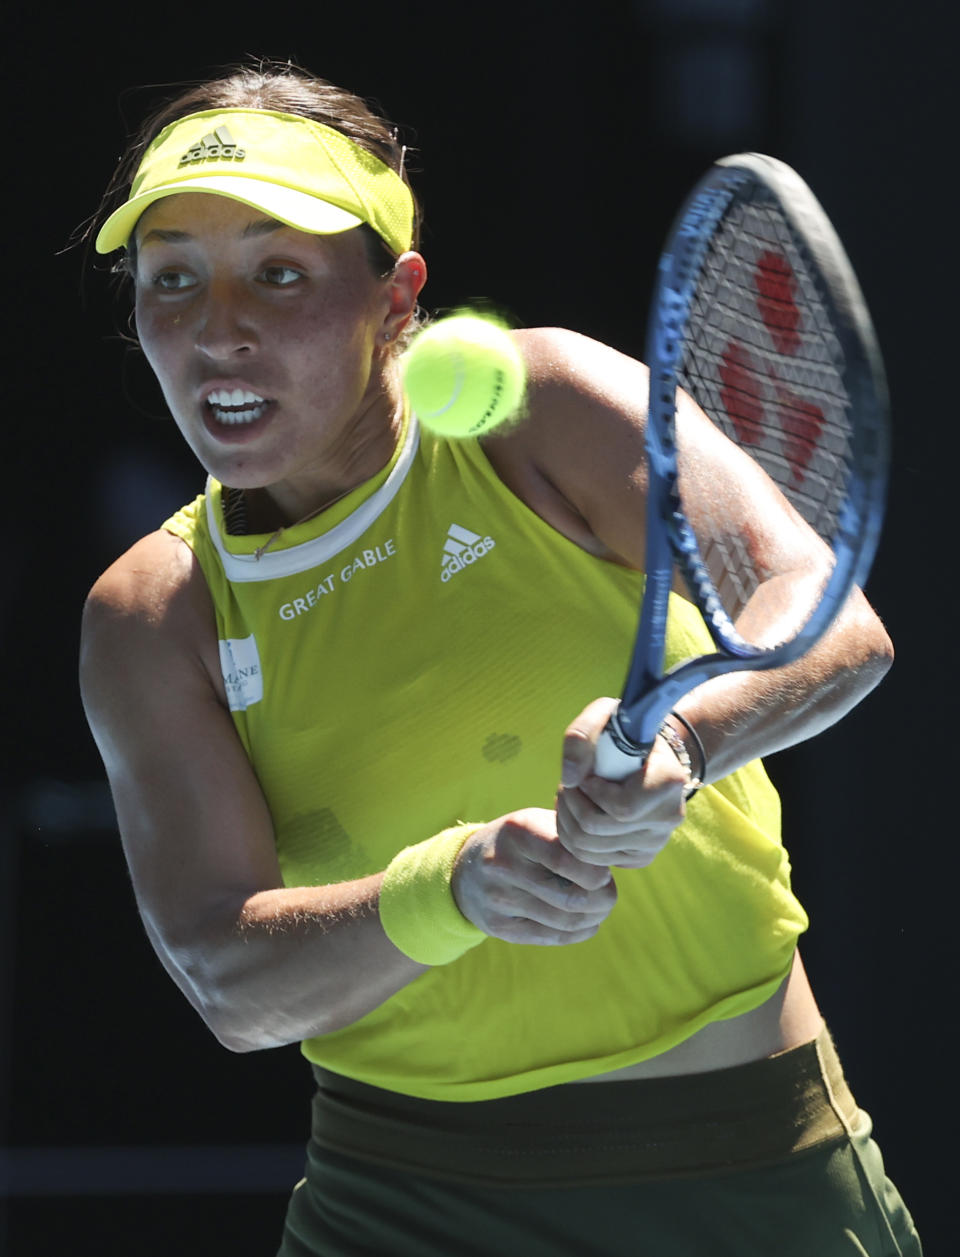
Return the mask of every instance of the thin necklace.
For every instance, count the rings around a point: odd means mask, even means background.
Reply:
[[[254,556],[258,561],[276,541],[290,528],[295,528],[304,523],[308,522],[345,498],[359,486],[353,486],[300,518],[290,525],[280,527],[268,537],[265,542],[254,550]],[[246,507],[244,502],[243,515],[246,523]],[[242,499],[243,491],[239,491]]]
[[[243,490],[227,489],[231,501],[223,503],[222,507],[224,522],[229,535],[249,535],[249,527],[246,498]],[[359,486],[351,486],[333,498],[303,516],[290,525],[281,526],[269,536],[265,542],[253,551],[255,559],[259,560],[289,528],[295,528],[304,523],[308,522],[344,499]],[[401,426],[399,438],[404,434]]]

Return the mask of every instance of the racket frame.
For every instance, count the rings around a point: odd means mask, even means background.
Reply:
[[[644,591],[635,648],[619,705],[598,745],[597,773],[618,780],[641,766],[667,713],[684,694],[713,677],[738,670],[782,667],[803,655],[827,632],[854,586],[865,582],[878,543],[884,509],[889,452],[886,387],[880,352],[859,284],[835,230],[807,185],[788,165],[762,154],[746,153],[719,159],[692,189],[676,217],[660,260],[651,307],[647,347],[650,378],[645,440],[648,463]],[[851,478],[832,544],[835,562],[819,601],[795,636],[772,648],[753,645],[741,637],[721,604],[684,511],[679,490],[675,425],[677,377],[698,276],[715,232],[738,195],[758,182],[772,191],[793,231],[814,262],[810,273],[819,280],[818,295],[829,314],[837,340],[851,410],[860,417],[851,427]],[[675,565],[680,570],[718,651],[682,662],[663,675],[666,626]]]

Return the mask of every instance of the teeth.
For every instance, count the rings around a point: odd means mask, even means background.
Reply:
[[[264,412],[267,402],[265,398],[247,389],[237,387],[232,389],[221,388],[213,389],[207,396],[206,400],[217,422],[226,425],[249,424],[260,418]]]
[[[213,414],[218,423],[231,425],[251,423],[260,418],[265,409],[265,404],[261,404],[248,409],[226,411],[212,405]]]
[[[266,399],[248,390],[237,388],[231,389],[215,389],[207,396],[207,402],[214,407],[234,406],[234,407],[255,405],[263,403]]]

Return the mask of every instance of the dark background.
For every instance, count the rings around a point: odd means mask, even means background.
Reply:
[[[478,7],[426,4],[306,7],[295,21],[273,22],[228,5],[141,12],[107,5],[68,17],[16,3],[5,10],[6,332],[2,613],[5,739],[0,854],[0,1251],[14,1257],[83,1253],[270,1255],[306,1134],[309,1075],[295,1048],[237,1057],[218,1047],[159,968],[136,918],[96,754],[82,718],[75,679],[78,621],[85,590],[113,557],[203,486],[140,361],[121,341],[126,318],[103,272],[67,246],[78,224],[93,212],[128,132],[169,82],[198,78],[249,53],[291,58],[382,105],[417,151],[431,309],[487,298],[524,325],[565,324],[639,355],[655,259],[675,205],[705,165],[720,153],[759,148],[787,160],[810,182],[843,237],[871,306],[886,357],[894,406],[895,456],[887,525],[869,590],[898,647],[898,663],[882,687],[838,727],[770,764],[784,795],[796,884],[813,920],[803,953],[859,1101],[872,1113],[887,1162],[934,1254],[948,1251],[943,1119],[956,1115],[948,1087],[956,956],[950,892],[956,865],[954,671],[935,667],[947,644],[949,560],[937,558],[954,459],[949,366],[954,336],[952,289],[953,79],[943,4],[798,0],[602,0],[570,7],[496,0]]]

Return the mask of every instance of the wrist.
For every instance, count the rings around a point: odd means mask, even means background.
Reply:
[[[403,953],[419,963],[435,966],[450,963],[484,940],[487,936],[463,915],[454,899],[451,881],[457,858],[465,842],[482,825],[478,823],[459,825],[403,850],[388,865],[382,880],[379,903],[381,925],[391,942]]]
[[[658,734],[667,744],[687,774],[688,779],[684,796],[687,801],[698,791],[704,782],[706,771],[706,759],[703,745],[693,726],[675,711],[671,711],[664,719]]]

